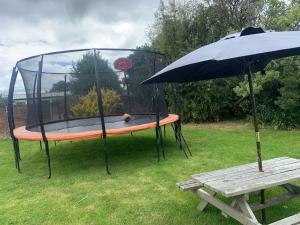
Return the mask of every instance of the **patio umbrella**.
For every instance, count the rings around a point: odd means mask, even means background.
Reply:
[[[264,68],[271,60],[296,55],[300,55],[300,31],[274,32],[266,32],[261,28],[247,27],[240,33],[229,35],[216,42],[197,49],[179,59],[158,72],[148,79],[142,82],[145,84],[167,82],[187,82],[235,76],[239,76],[247,74],[253,111],[253,120],[256,137],[256,141],[258,160],[258,165],[259,171],[263,171],[260,140],[259,133],[256,109],[256,104],[253,89],[253,73],[259,71],[264,75]]]
[[[241,32],[227,36],[218,41],[195,50],[179,59],[166,67],[142,83],[145,84],[167,82],[187,82],[235,76],[239,76],[247,74],[249,84],[250,96],[253,112],[253,121],[256,137],[256,144],[258,160],[258,165],[259,171],[263,172],[260,138],[258,126],[255,97],[253,91],[253,73],[260,71],[263,75],[265,66],[272,60],[295,55],[300,55],[300,31],[280,32],[266,32],[261,28],[248,27]],[[261,192],[261,203],[265,204],[264,189]],[[262,221],[266,222],[265,208],[262,211]]]

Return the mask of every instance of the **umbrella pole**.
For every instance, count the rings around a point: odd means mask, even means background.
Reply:
[[[260,136],[259,132],[257,115],[256,104],[253,88],[253,75],[251,70],[251,66],[249,66],[248,74],[248,78],[250,93],[250,97],[252,105],[253,122],[256,136],[257,155],[258,157],[258,167],[260,172],[263,172],[262,161],[261,151]]]
[[[253,122],[256,136],[256,141],[258,160],[258,167],[260,172],[263,172],[262,161],[261,150],[260,137],[259,132],[257,115],[256,104],[253,88],[253,75],[251,69],[251,64],[249,64],[248,71],[247,76],[248,74],[248,79],[250,92],[250,96],[252,105]],[[264,190],[261,190],[260,192],[261,198],[260,204],[265,204],[265,195]],[[262,219],[263,223],[266,223],[266,213],[265,209],[262,209]]]

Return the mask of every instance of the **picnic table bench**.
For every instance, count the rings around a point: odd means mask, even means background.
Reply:
[[[300,180],[300,160],[286,157],[277,158],[263,161],[263,166],[264,172],[259,172],[257,168],[257,163],[252,163],[219,170],[192,175],[192,179],[184,182],[177,183],[177,186],[183,191],[193,191],[202,199],[197,208],[201,213],[209,203],[221,210],[222,214],[226,217],[230,216],[244,225],[260,225],[254,213],[255,212],[291,199],[300,195],[300,187],[290,183]],[[285,189],[288,193],[271,199],[266,200],[264,204],[260,203],[249,204],[248,202],[250,193],[264,190],[275,186],[279,186]],[[271,224],[274,225],[291,225],[300,224],[300,213]],[[227,204],[216,197],[217,194],[221,195],[232,200],[231,204]]]

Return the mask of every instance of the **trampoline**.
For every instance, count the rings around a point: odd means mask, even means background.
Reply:
[[[85,139],[101,137],[103,134],[99,118],[86,118],[82,119],[78,119],[67,121],[63,121],[45,124],[44,125],[47,141],[64,141],[81,140]],[[109,136],[124,134],[154,128],[156,127],[156,115],[134,115],[130,121],[126,122],[119,116],[105,117],[106,135]],[[25,126],[16,128],[13,132],[15,137],[20,140],[29,140],[38,141],[43,139],[39,126],[35,126],[27,130]],[[165,117],[161,117],[159,122],[159,126],[163,126],[169,124],[179,121],[179,116],[175,114],[170,114]]]
[[[71,141],[95,138],[101,139],[102,144],[98,149],[104,152],[105,168],[110,175],[109,154],[107,138],[111,136],[135,132],[147,129],[153,129],[155,136],[154,142],[156,151],[157,161],[165,157],[162,131],[161,127],[170,124],[174,131],[176,142],[187,157],[191,153],[181,132],[180,117],[177,113],[176,89],[172,85],[168,87],[172,90],[173,96],[167,99],[174,101],[174,113],[169,113],[165,92],[166,87],[161,84],[139,85],[142,81],[148,78],[166,66],[166,58],[158,52],[141,49],[120,49],[94,48],[92,49],[81,49],[47,53],[19,60],[13,70],[10,84],[7,109],[9,126],[14,148],[16,167],[20,173],[20,151],[19,140],[40,141],[40,144],[44,143],[48,166],[48,177],[51,178],[51,166],[49,141]],[[14,91],[18,73],[20,74],[23,82],[26,94],[26,117],[25,126],[15,127],[14,110]]]

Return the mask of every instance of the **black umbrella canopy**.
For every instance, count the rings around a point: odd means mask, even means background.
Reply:
[[[177,60],[148,79],[143,82],[144,84],[166,82],[186,82],[219,78],[233,76],[237,76],[245,74],[248,70],[249,63],[251,66],[251,72],[262,71],[264,68],[271,60],[296,55],[300,55],[300,31],[274,32],[264,32],[262,28],[258,28],[248,27],[240,33],[227,36],[216,42],[197,49]]]

